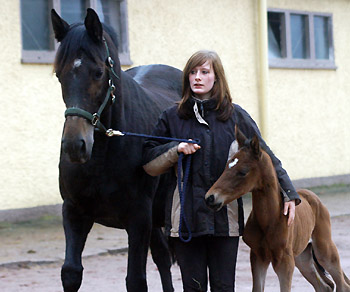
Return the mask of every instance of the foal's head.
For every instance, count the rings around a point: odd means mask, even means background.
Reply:
[[[67,24],[53,9],[51,15],[53,28],[57,41],[61,43],[57,52],[54,68],[57,77],[61,85],[63,99],[66,105],[67,109],[77,108],[92,114],[96,113],[101,105],[104,101],[108,91],[110,78],[109,69],[106,62],[107,58],[107,52],[105,41],[108,42],[109,52],[114,61],[114,69],[120,77],[120,65],[118,57],[117,44],[116,37],[109,31],[105,32],[106,27],[102,25],[97,15],[92,9],[88,9],[84,24],[82,23],[71,25]],[[62,148],[63,152],[68,154],[70,161],[76,163],[83,163],[90,159],[94,140],[94,125],[84,117],[77,115],[67,115],[66,111],[66,119],[62,139]],[[101,116],[101,120],[109,126],[110,118],[110,102],[108,102]],[[118,81],[114,82],[116,89],[116,95],[120,89]]]
[[[234,153],[230,153],[229,158],[224,171],[214,185],[210,188],[205,197],[207,206],[215,210],[219,210],[225,205],[249,192],[259,183],[260,171],[261,171],[260,164],[262,153],[260,146],[258,137],[256,135],[250,140],[248,140],[236,125],[235,131],[236,139],[238,143],[238,151]]]

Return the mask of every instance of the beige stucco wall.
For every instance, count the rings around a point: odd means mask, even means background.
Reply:
[[[0,55],[0,123],[1,127],[0,174],[0,209],[23,208],[60,202],[58,187],[58,159],[60,136],[63,119],[63,107],[60,96],[60,88],[52,73],[52,67],[47,65],[27,65],[21,64],[21,45],[19,1],[4,1],[1,8],[0,29],[1,48]]]
[[[58,161],[64,109],[59,84],[53,74],[51,65],[20,64],[21,52],[19,1],[5,1],[0,12],[0,38],[1,42],[0,61],[0,98],[1,102],[0,117],[1,128],[0,175],[0,210],[61,203],[58,187]],[[349,102],[346,96],[348,87],[346,79],[350,72],[350,60],[347,56],[348,38],[345,27],[349,27],[347,12],[349,12],[348,1],[316,1],[277,1],[268,1],[269,7],[281,7],[334,13],[335,55],[338,69],[334,71],[288,70],[269,69],[269,134],[269,144],[281,159],[293,179],[350,173],[348,149],[350,138],[346,128],[349,123]],[[217,51],[222,59],[235,102],[243,106],[258,123],[258,113],[257,38],[257,0],[206,0],[200,1],[190,0],[128,0],[129,38],[133,66],[156,63],[164,63],[182,69],[190,54],[200,49],[211,49]],[[331,143],[327,140],[330,135],[335,135]],[[334,121],[334,115],[339,112],[339,118]]]
[[[286,1],[268,0],[268,8],[280,8],[316,12],[333,13],[333,26],[336,70],[297,70],[269,69],[269,142],[275,152],[281,160],[293,179],[330,176],[350,174],[350,156],[349,152],[350,146],[350,85],[349,81],[350,73],[350,64],[349,51],[350,37],[348,29],[350,25],[350,2],[345,0],[339,1],[329,0],[315,1],[293,0]]]
[[[0,172],[1,181],[0,188],[0,210],[61,203],[58,187],[58,163],[60,139],[62,129],[64,108],[59,87],[50,65],[39,65],[21,64],[21,51],[19,1],[7,1],[2,7],[0,22],[0,33],[2,45],[0,79],[1,100],[2,150],[0,154],[1,167]],[[257,113],[256,100],[255,67],[255,45],[254,34],[246,32],[255,30],[255,18],[252,7],[253,1],[201,1],[199,8],[198,2],[183,0],[179,1],[163,0],[152,1],[144,0],[128,0],[130,51],[134,66],[155,63],[165,63],[182,69],[188,57],[198,49],[214,49],[221,55],[231,84],[232,91],[238,103],[243,103],[253,114]]]

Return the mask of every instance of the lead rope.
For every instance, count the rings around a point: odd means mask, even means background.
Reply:
[[[182,163],[185,157],[183,153],[180,153],[178,158],[177,181],[179,193],[180,201],[180,213],[179,232],[179,236],[180,240],[186,243],[192,239],[192,235],[191,230],[187,221],[184,208],[186,192],[187,183],[188,181],[191,164],[191,155],[186,155],[186,162],[183,180],[182,183]],[[130,136],[146,138],[150,138],[171,141],[183,142],[195,144],[200,144],[200,140],[198,139],[191,140],[185,139],[174,138],[141,134],[137,133],[125,132],[110,129],[105,132],[108,137],[117,136]],[[186,229],[187,229],[188,237],[187,239],[183,238],[181,228],[182,230],[183,222]]]
[[[180,201],[180,214],[179,231],[179,236],[180,240],[186,243],[190,241],[192,239],[192,235],[191,230],[188,224],[187,219],[185,215],[185,211],[184,207],[185,203],[185,196],[191,163],[191,155],[186,156],[186,165],[184,173],[183,183],[182,184],[181,177],[182,163],[184,156],[183,152],[179,155],[178,164],[178,186]],[[182,234],[182,228],[184,222],[184,225],[187,230],[188,235],[187,239],[184,238]]]

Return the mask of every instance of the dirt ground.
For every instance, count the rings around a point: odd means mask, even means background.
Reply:
[[[28,222],[12,223],[0,222],[0,291],[13,292],[21,291],[50,292],[62,291],[60,277],[60,269],[63,262],[64,252],[64,237],[60,218],[49,216]],[[125,231],[107,228],[99,225],[95,225],[89,236],[83,256],[84,274],[83,283],[80,291],[84,292],[97,291],[116,291],[121,292],[125,291],[125,281],[127,256],[125,252],[127,240]],[[350,194],[349,185],[345,188],[327,189],[317,189],[322,201],[326,204],[332,216],[332,236],[340,254],[342,266],[346,274],[350,277],[350,236],[349,232],[350,216]],[[240,292],[251,291],[252,283],[249,259],[249,249],[241,240],[238,257],[236,283],[236,291]],[[150,256],[147,266],[147,275],[149,291],[154,292],[162,291],[158,272]],[[292,291],[313,291],[311,286],[300,274],[297,268],[294,273]],[[268,272],[265,291],[279,291],[279,284],[276,276],[270,266]],[[175,291],[182,291],[181,277],[178,266],[174,265],[172,269]],[[249,198],[246,204],[246,212],[249,212]]]

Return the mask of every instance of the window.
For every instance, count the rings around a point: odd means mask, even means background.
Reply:
[[[21,0],[21,22],[22,44],[22,63],[52,63],[58,46],[54,38],[51,23],[51,9],[54,8],[62,18],[70,24],[84,21],[86,14],[86,9],[89,7],[93,8],[98,14],[101,21],[113,27],[118,35],[119,41],[119,57],[122,65],[131,65],[132,63],[130,59],[128,39],[127,14],[127,0],[35,0]]]
[[[268,14],[268,40],[269,66],[273,68],[288,68],[335,69],[332,28],[332,15],[323,13],[314,13],[274,9],[269,9]]]

